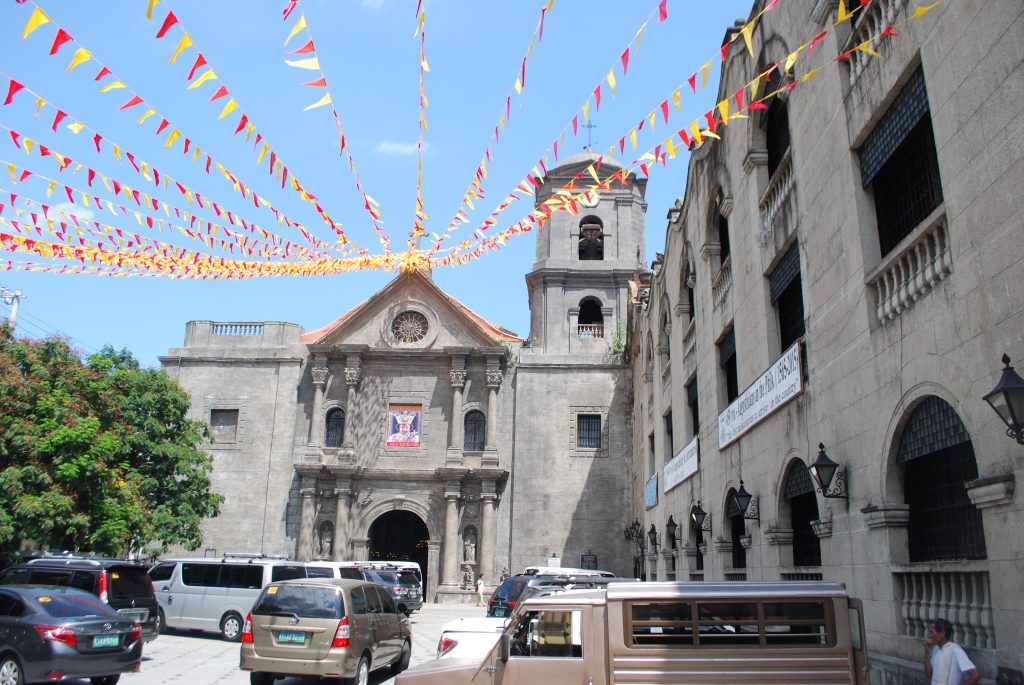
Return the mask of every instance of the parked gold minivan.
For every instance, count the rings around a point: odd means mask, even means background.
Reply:
[[[370,671],[387,666],[396,674],[408,667],[411,654],[411,629],[407,618],[401,613],[386,589],[369,582],[346,579],[315,578],[290,580],[270,584],[260,594],[246,620],[242,635],[240,669],[250,672],[251,685],[271,685],[277,677],[304,676],[347,679],[356,685],[368,685]]]
[[[591,685],[620,685],[644,683],[718,683],[725,685],[777,683],[789,685],[868,685],[868,676],[861,603],[835,582],[721,582],[635,583],[610,583],[605,590],[584,590],[528,599],[517,606],[498,642],[483,658],[456,658],[427,662],[397,677],[395,685],[537,685],[543,683],[577,683]]]

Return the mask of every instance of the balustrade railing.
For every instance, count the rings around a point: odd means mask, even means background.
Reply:
[[[792,157],[791,152],[787,152],[771,179],[759,202],[759,210],[762,226],[761,232],[758,237],[760,244],[766,245],[778,227],[782,229],[782,235],[788,235],[791,229],[788,223],[795,214],[794,209],[791,205],[795,180],[792,168]],[[785,221],[788,225],[779,225]]]
[[[887,256],[870,283],[875,288],[877,297],[877,317],[883,323],[888,323],[935,287],[951,273],[952,261],[947,224],[944,216],[940,216],[900,251]]]
[[[603,324],[578,324],[578,330],[577,334],[579,338],[604,338],[604,329]]]
[[[731,259],[726,258],[712,283],[713,300],[715,309],[720,309],[722,308],[731,289],[732,282]]]
[[[847,49],[853,48],[872,38],[870,46],[875,52],[890,38],[880,36],[887,27],[895,23],[897,15],[908,0],[872,0],[869,4],[860,10],[856,18],[853,31],[847,44]],[[849,81],[851,86],[856,83],[868,62],[874,59],[867,52],[854,49],[849,58]]]
[[[746,581],[747,577],[747,572],[733,572],[725,572],[724,577],[726,581],[735,581],[737,582]]]
[[[263,323],[232,322],[234,323],[213,323],[211,326],[211,334],[215,336],[262,336],[264,332],[264,327]]]
[[[689,365],[694,362],[696,338],[695,333],[695,319],[692,318],[682,336],[682,344],[684,351],[684,365]]]
[[[984,571],[960,571],[944,572],[927,571],[923,572],[901,572],[894,574],[903,634],[923,640],[926,636],[929,620],[939,617],[946,618],[952,623],[957,642],[960,646],[992,649],[996,648],[989,574]]]

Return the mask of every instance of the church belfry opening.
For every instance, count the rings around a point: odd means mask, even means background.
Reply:
[[[580,260],[600,261],[604,259],[604,242],[603,223],[597,216],[589,215],[581,219],[578,243],[578,252]]]

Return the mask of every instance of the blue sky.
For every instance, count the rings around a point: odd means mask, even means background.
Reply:
[[[375,253],[382,251],[345,159],[340,157],[329,107],[303,112],[323,91],[300,85],[317,74],[287,66],[284,38],[303,11],[365,191],[378,201],[394,244],[402,245],[414,221],[419,53],[414,0],[303,0],[287,22],[281,20],[282,1],[161,1],[146,20],[147,0],[37,0],[52,22],[20,39],[34,6],[5,0],[0,9],[0,97],[11,77],[68,114],[54,134],[52,106],[35,118],[36,97],[22,90],[0,113],[0,123],[103,174],[142,189],[154,188],[110,155],[108,144],[97,154],[87,129],[76,135],[66,127],[78,121],[238,215],[292,240],[301,238],[237,195],[220,174],[208,175],[176,146],[164,150],[168,130],[156,137],[156,118],[137,126],[143,107],[118,112],[126,91],[100,92],[95,61],[65,73],[76,46],[66,43],[55,57],[48,54],[60,26],[176,127],[274,205],[327,241],[333,237],[311,207],[272,179],[235,127],[242,112],[351,239]],[[512,87],[544,4],[539,0],[488,2],[425,0],[428,110],[423,190],[428,230],[442,233],[457,209],[510,94],[512,114],[500,141],[493,145],[485,198],[470,215],[475,227],[533,167],[614,65],[618,86],[612,98],[605,83],[600,112],[589,106],[596,149],[614,144],[717,52],[727,27],[750,11],[750,2],[669,0],[667,22],[650,22],[623,78],[618,58],[659,3],[652,1],[557,0],[545,18],[543,39],[533,47],[521,98]],[[246,321],[285,320],[315,330],[374,293],[396,275],[390,272],[354,272],[334,276],[207,281],[80,276],[0,271],[0,285],[24,291],[17,333],[34,338],[60,331],[87,354],[107,344],[130,349],[146,366],[182,342],[188,320]],[[434,270],[438,285],[486,318],[525,337],[530,333],[525,277],[535,261],[532,234],[515,237],[499,251],[462,267]],[[86,171],[57,173],[54,164],[14,148],[5,129],[0,132],[0,203],[9,204],[9,192],[46,202],[46,183],[34,179],[12,186],[6,162],[84,189]],[[653,176],[648,188],[647,261],[664,246],[665,214],[684,189],[687,160],[684,153]],[[643,151],[713,107],[719,66],[716,59],[706,91],[683,91],[682,112],[638,140]],[[189,90],[186,78],[199,48],[240,108],[218,121],[225,99],[208,104],[216,83]],[[105,223],[165,240],[170,236],[139,228],[134,221],[95,211]],[[530,210],[530,202],[521,200],[503,213],[500,228],[516,222]],[[570,132],[560,150],[562,159],[586,146],[586,131],[574,139]],[[194,42],[172,66],[168,63],[184,28]],[[170,9],[181,21],[161,40],[153,38]],[[174,206],[189,207],[173,187],[151,193]],[[59,189],[47,203],[56,207],[62,200]],[[97,196],[115,200],[96,182]],[[305,39],[296,37],[288,47],[299,48]]]

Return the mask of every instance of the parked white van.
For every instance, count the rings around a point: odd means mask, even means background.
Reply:
[[[591,685],[622,685],[640,683],[692,683],[738,685],[771,683],[869,685],[861,601],[849,597],[841,585],[833,582],[750,582],[638,583],[610,583],[606,590],[584,590],[531,598],[518,605],[496,643],[482,658],[430,660],[397,677],[395,685],[466,685],[483,682],[505,685],[535,685],[539,683],[587,683]]]
[[[233,642],[240,639],[245,617],[263,588],[271,582],[307,577],[307,569],[302,563],[260,555],[238,554],[227,554],[220,558],[190,558],[166,560],[155,565],[149,571],[159,606],[158,622],[161,630],[166,627],[220,632],[224,639]]]

